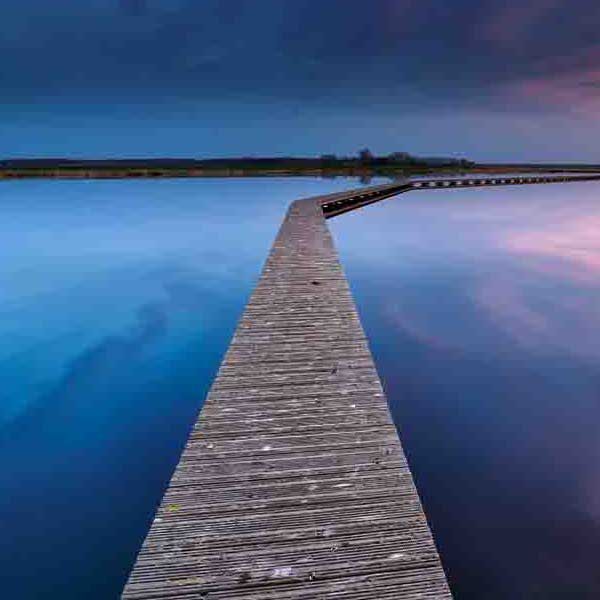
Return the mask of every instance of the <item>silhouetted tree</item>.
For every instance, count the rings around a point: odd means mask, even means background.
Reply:
[[[367,163],[372,161],[374,157],[370,150],[367,148],[361,149],[358,155],[360,161],[366,163]]]

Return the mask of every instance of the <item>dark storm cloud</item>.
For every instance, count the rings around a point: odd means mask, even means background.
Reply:
[[[148,6],[147,0],[120,0],[120,5],[122,10],[126,15],[139,16],[145,14],[147,10]]]
[[[542,160],[581,160],[585,155],[596,162],[598,99],[597,89],[584,83],[599,80],[600,46],[597,33],[600,16],[598,0],[372,0],[88,0],[79,3],[72,0],[19,0],[3,8],[0,36],[0,116],[5,127],[0,142],[0,156],[155,155],[223,154],[345,152],[368,145],[379,151],[410,147],[414,152],[435,153],[461,152],[491,160]]]
[[[161,99],[184,98],[199,100],[242,94],[245,98],[328,98],[344,91],[347,103],[357,96],[379,96],[392,102],[437,93],[436,98],[480,98],[515,82],[560,75],[583,68],[596,48],[600,6],[595,0],[543,0],[525,0],[519,4],[500,1],[380,0],[369,3],[356,0],[240,1],[204,0],[117,0],[113,3],[98,0],[79,4],[60,0],[50,3],[28,0],[4,9],[0,51],[4,59],[3,87],[8,100],[29,102],[49,97],[70,98],[95,97],[125,101],[151,96]]]

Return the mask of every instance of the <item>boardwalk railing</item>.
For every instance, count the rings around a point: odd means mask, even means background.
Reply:
[[[404,453],[325,219],[406,191],[429,187],[431,180],[407,180],[396,183],[296,201],[291,205],[165,495],[123,592],[124,599],[267,600],[387,600],[452,598]],[[439,179],[435,187],[452,187],[455,180]],[[507,178],[498,178],[492,185],[509,184]]]

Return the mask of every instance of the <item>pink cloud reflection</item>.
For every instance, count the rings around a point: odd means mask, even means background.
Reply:
[[[472,321],[477,330],[477,319],[484,318],[520,346],[534,352],[562,352],[592,360],[600,360],[600,346],[597,333],[600,327],[600,215],[585,217],[562,213],[560,221],[544,222],[539,229],[505,230],[495,242],[502,255],[508,254],[512,257],[506,268],[482,273],[471,290],[467,290],[474,310],[463,313],[457,321]],[[404,306],[396,304],[386,307],[388,318],[398,328],[428,346],[446,351],[456,350],[473,351],[482,343],[488,348],[491,338],[464,334],[464,329],[447,323],[441,325],[440,315],[431,313],[432,307]]]
[[[518,270],[482,280],[475,294],[475,301],[497,325],[521,345],[544,351],[554,349],[596,360],[600,357],[600,345],[597,341],[600,322],[600,216],[578,217],[565,218],[561,223],[547,224],[540,230],[511,232],[498,241],[502,249],[516,255]]]
[[[600,216],[572,218],[558,225],[548,225],[543,230],[523,231],[510,234],[502,240],[501,245],[512,252],[528,257],[530,265],[537,270],[578,282],[583,283],[600,283]]]
[[[528,305],[525,293],[522,288],[509,279],[490,278],[483,281],[475,294],[478,305],[484,309],[496,324],[516,341],[522,345],[540,344],[548,341],[552,336],[552,324],[546,315]]]

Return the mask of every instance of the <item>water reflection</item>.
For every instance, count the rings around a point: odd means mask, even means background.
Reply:
[[[596,556],[600,550],[600,479],[597,463],[600,453],[600,298],[599,186],[596,182],[535,187],[417,192],[340,217],[331,222],[384,383],[456,596],[467,599],[597,598],[600,593]]]
[[[357,182],[305,180],[181,181],[79,182],[58,181],[3,183],[0,187],[0,324],[0,374],[3,385],[0,394],[0,523],[0,569],[3,595],[18,599],[63,598],[117,598],[132,561],[253,284],[290,199],[352,187]]]

